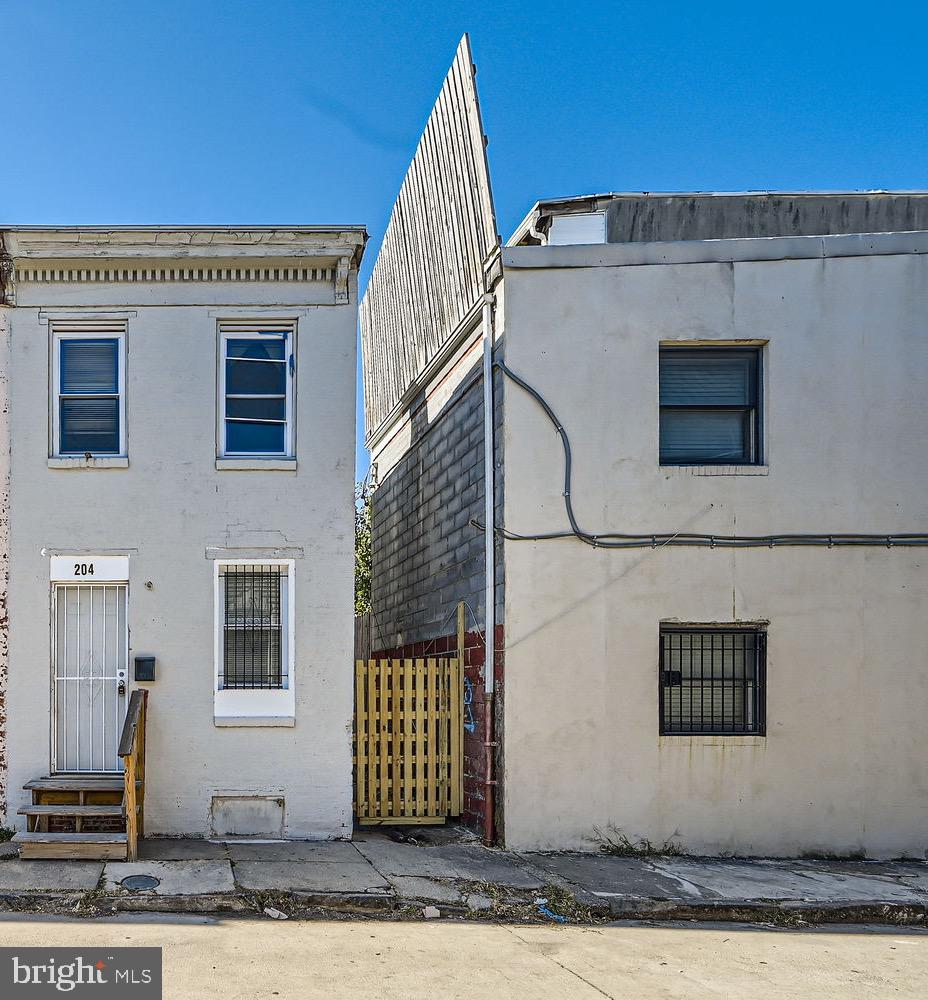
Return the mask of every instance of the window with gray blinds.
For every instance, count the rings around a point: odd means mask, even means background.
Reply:
[[[760,444],[760,350],[753,348],[685,348],[661,347],[660,355],[660,464],[759,464],[762,460]]]
[[[76,338],[59,340],[59,452],[63,455],[114,455],[120,453],[119,340],[114,338]]]
[[[219,686],[224,689],[279,689],[288,687],[287,650],[287,567],[277,565],[220,565],[220,583],[223,602],[223,623]]]

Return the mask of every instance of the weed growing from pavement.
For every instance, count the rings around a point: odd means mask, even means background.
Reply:
[[[515,889],[484,881],[457,881],[456,885],[465,904],[469,895],[483,895],[492,901],[492,908],[485,910],[467,910],[464,916],[469,920],[491,920],[497,922],[527,922],[547,924],[552,920],[541,911],[542,907],[571,923],[600,923],[604,918],[578,902],[571,890],[565,886],[552,883],[534,890]]]
[[[567,919],[571,922],[580,922],[584,923],[593,922],[593,915],[590,908],[579,903],[571,891],[562,885],[550,884],[543,887],[539,892],[539,897],[547,900],[546,907],[552,912]]]
[[[594,827],[595,838],[598,842],[600,851],[608,855],[618,857],[635,857],[684,856],[686,853],[680,845],[673,843],[673,836],[660,844],[656,844],[645,838],[631,839],[615,826],[611,826],[604,832]]]

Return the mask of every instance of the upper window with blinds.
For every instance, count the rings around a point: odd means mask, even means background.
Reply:
[[[294,361],[292,345],[293,331],[289,329],[251,329],[226,327],[221,330],[220,386],[220,454],[229,457],[293,457],[293,389]]]
[[[53,408],[54,454],[61,456],[125,456],[125,407],[124,403],[125,367],[125,343],[124,332],[88,330],[55,331],[53,372],[54,392]]]
[[[761,348],[661,347],[660,352],[660,463],[664,465],[753,465],[762,463],[761,434]]]

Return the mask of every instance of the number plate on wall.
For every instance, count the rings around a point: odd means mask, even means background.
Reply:
[[[124,582],[129,580],[129,557],[109,555],[105,556],[82,555],[52,556],[50,562],[51,581],[84,582],[88,583],[101,582]]]

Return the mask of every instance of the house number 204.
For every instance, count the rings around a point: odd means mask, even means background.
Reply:
[[[74,563],[74,575],[82,577],[85,576],[94,576],[94,563]]]

